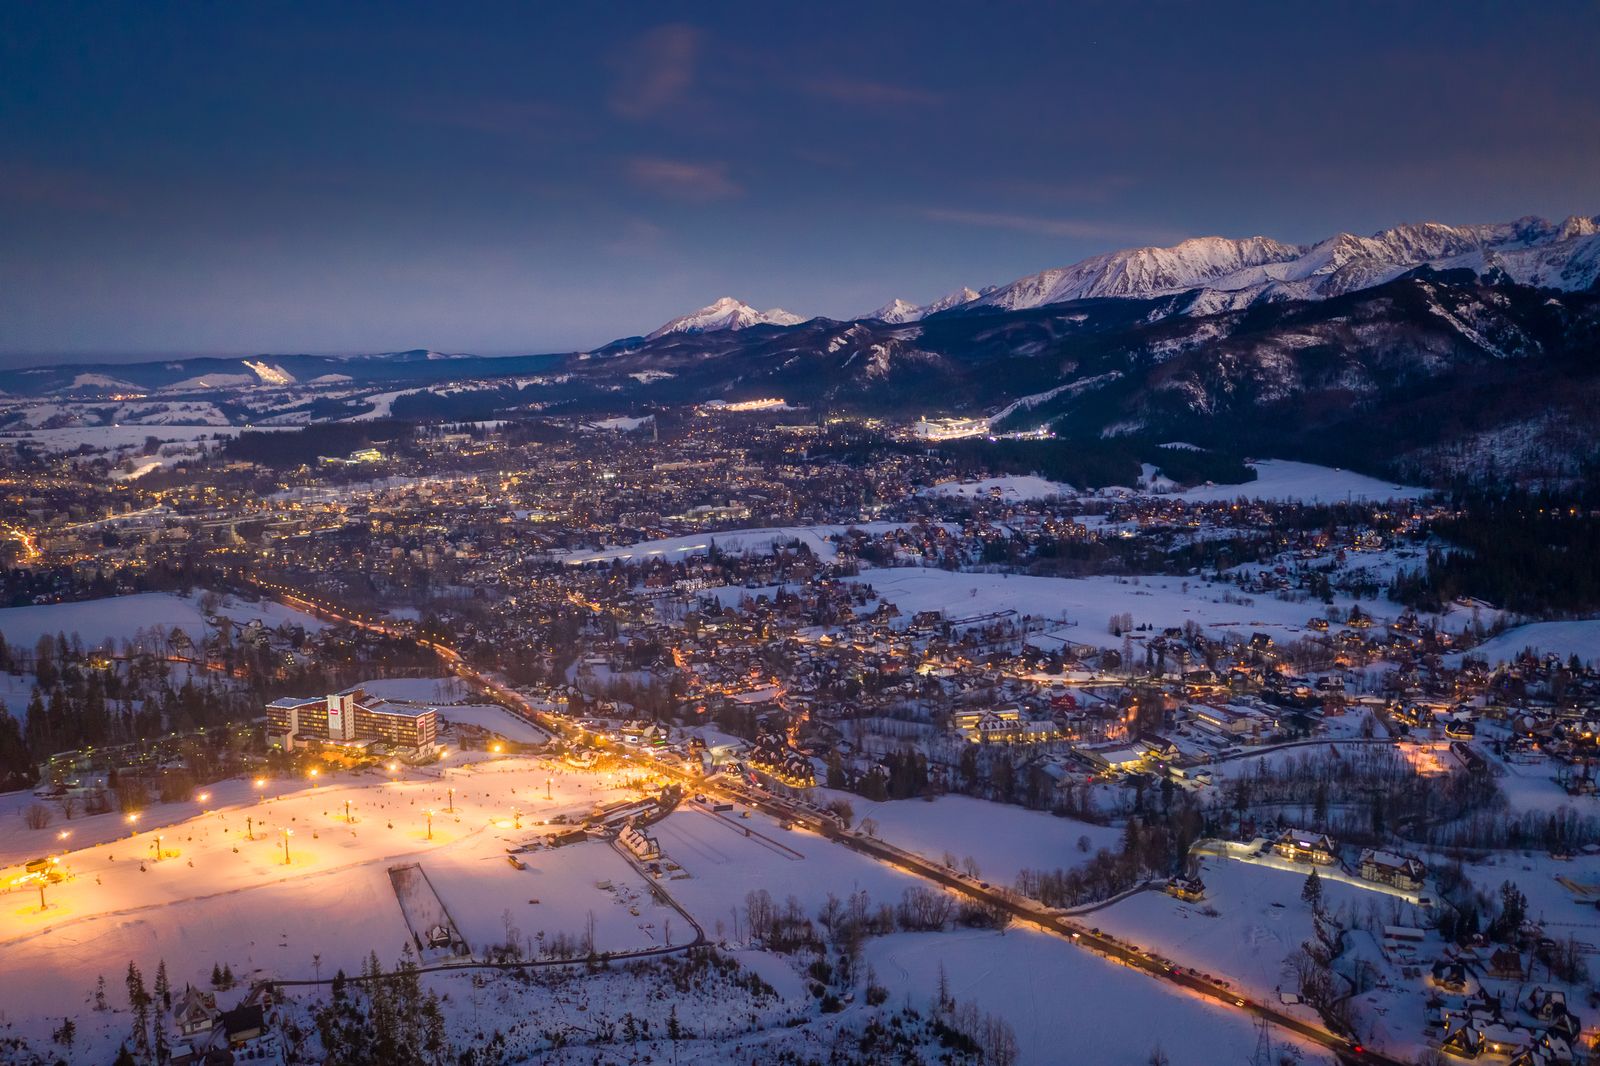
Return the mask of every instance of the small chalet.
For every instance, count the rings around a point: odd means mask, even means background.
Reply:
[[[1291,827],[1283,830],[1273,843],[1273,849],[1278,855],[1296,862],[1330,866],[1334,863],[1336,846],[1330,837],[1323,834]]]
[[[1522,981],[1527,975],[1520,952],[1510,948],[1498,948],[1491,955],[1485,969],[1488,976],[1499,979]]]
[[[214,996],[186,986],[184,991],[173,1005],[171,1013],[173,1025],[181,1037],[188,1038],[210,1033],[216,1027],[218,1016]]]
[[[1361,877],[1366,880],[1389,885],[1407,891],[1418,891],[1423,888],[1426,876],[1426,869],[1420,861],[1393,853],[1369,849],[1362,852],[1359,871]]]

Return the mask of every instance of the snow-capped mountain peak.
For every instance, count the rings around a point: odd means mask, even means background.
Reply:
[[[892,324],[899,324],[920,319],[922,310],[919,306],[902,299],[897,298],[864,316],[865,318],[877,320]]]
[[[674,333],[701,333],[725,330],[738,330],[758,325],[771,325],[786,326],[798,324],[806,319],[780,308],[760,311],[732,297],[723,297],[698,310],[671,320],[646,336],[649,341]]]

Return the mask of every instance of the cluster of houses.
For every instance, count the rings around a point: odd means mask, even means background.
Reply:
[[[1517,959],[1493,958],[1481,971],[1489,978],[1520,983],[1508,1002],[1505,995],[1479,986],[1475,995],[1464,994],[1475,981],[1475,962],[1456,959],[1442,960],[1431,969],[1428,982],[1436,990],[1428,1005],[1428,1024],[1442,1054],[1454,1059],[1504,1062],[1511,1066],[1570,1066],[1587,1060],[1580,1019],[1569,1007],[1565,991],[1535,985],[1523,993],[1525,976]],[[1517,953],[1504,948],[1494,954],[1515,957]]]

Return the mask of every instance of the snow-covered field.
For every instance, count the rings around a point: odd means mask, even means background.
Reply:
[[[1078,490],[1066,483],[1053,481],[1033,475],[1007,475],[974,481],[954,481],[938,484],[922,491],[921,496],[996,499],[1015,501],[1045,499],[1053,497],[1077,495]]]
[[[1002,933],[970,932],[938,935],[900,934],[869,942],[865,957],[889,987],[906,989],[916,1001],[935,995],[941,968],[957,1001],[974,1001],[984,1011],[1002,1015],[1016,1031],[1023,1062],[1032,1066],[1063,1063],[1094,1064],[1098,1066],[1144,1066],[1158,1044],[1173,1066],[1206,1066],[1249,1062],[1259,1039],[1249,1017],[1098,958],[1059,939],[1026,929],[1013,928]],[[1332,1063],[1331,1056],[1311,1046],[1291,1044],[1305,1063]],[[1280,1031],[1271,1034],[1279,1048],[1289,1042]]]
[[[1155,891],[1136,894],[1095,913],[1094,921],[1110,934],[1152,946],[1173,963],[1227,980],[1243,995],[1265,1002],[1277,1002],[1279,989],[1296,991],[1299,983],[1287,960],[1304,942],[1314,938],[1311,906],[1300,898],[1309,867],[1287,870],[1208,857],[1201,862],[1200,875],[1207,888],[1204,901],[1190,904]],[[1426,921],[1420,910],[1393,897],[1322,878],[1324,909],[1340,917],[1347,928],[1358,920],[1381,925],[1416,925]],[[1302,1005],[1289,1009],[1316,1023],[1316,1014]],[[1419,1019],[1411,1032],[1421,1032]]]
[[[499,705],[444,705],[436,708],[440,717],[448,722],[472,725],[492,732],[511,741],[526,744],[541,744],[549,740],[548,735],[542,730]]]
[[[44,455],[74,452],[84,445],[118,454],[142,447],[151,436],[164,443],[218,442],[236,436],[247,429],[258,431],[274,428],[261,426],[239,427],[222,424],[185,425],[132,424],[45,429],[8,430],[0,431],[0,444],[24,441]]]
[[[832,559],[838,551],[831,538],[853,529],[872,534],[891,532],[905,527],[906,523],[885,521],[850,524],[796,527],[769,527],[696,534],[609,548],[597,552],[577,551],[562,553],[558,557],[572,565],[630,559],[645,560],[652,557],[664,557],[669,561],[708,551],[713,543],[723,552],[736,553],[767,550],[774,546],[798,541],[805,544],[820,558]]]
[[[770,820],[754,817],[735,823],[686,806],[653,828],[665,855],[682,866],[692,876],[669,883],[670,892],[705,925],[709,935],[735,937],[730,908],[743,905],[746,892],[765,887],[780,904],[792,893],[809,914],[814,913],[830,893],[843,899],[859,889],[867,892],[874,904],[899,902],[906,888],[922,882],[803,830],[778,830]]]
[[[396,678],[372,680],[361,682],[360,686],[368,695],[381,699],[430,704],[455,703],[469,693],[463,682],[455,677],[436,678]]]
[[[1241,485],[1203,485],[1170,493],[1196,502],[1229,501],[1240,497],[1263,500],[1300,500],[1305,502],[1330,504],[1351,501],[1383,501],[1391,499],[1414,499],[1428,495],[1428,490],[1389,483],[1350,471],[1287,460],[1267,459],[1248,464],[1257,471],[1257,480]]]
[[[26,829],[19,818],[5,818],[6,883],[25,858],[57,851],[73,877],[47,889],[44,913],[33,889],[0,895],[0,1006],[11,1019],[38,1023],[83,1003],[100,972],[113,982],[133,958],[148,972],[164,957],[176,984],[206,985],[213,962],[226,961],[242,979],[261,976],[304,977],[315,969],[355,971],[371,950],[392,963],[408,935],[386,871],[394,864],[419,861],[474,948],[503,939],[506,910],[523,933],[580,935],[592,914],[602,951],[658,944],[655,911],[641,905],[639,916],[595,883],[627,876],[622,860],[602,844],[529,854],[527,870],[515,870],[504,856],[507,848],[553,831],[537,822],[562,812],[583,815],[593,804],[619,796],[609,775],[580,774],[538,759],[476,760],[457,754],[446,767],[384,775],[329,775],[319,787],[269,781],[259,803],[249,782],[229,782],[205,802],[164,805],[133,826],[114,814]],[[355,823],[344,821],[348,799]]]
[[[30,648],[42,635],[77,634],[91,648],[108,640],[132,639],[141,630],[150,631],[159,626],[169,632],[179,629],[196,639],[209,627],[198,595],[183,597],[170,593],[143,593],[121,597],[0,609],[0,630],[9,644]],[[315,618],[272,601],[249,602],[228,597],[218,608],[218,613],[240,624],[259,619],[269,629],[285,623],[317,631],[324,625]]]
[[[947,855],[954,857],[959,867],[970,857],[978,866],[981,877],[1000,884],[1012,885],[1021,869],[1048,870],[1073,868],[1086,862],[1101,848],[1117,849],[1120,842],[1120,830],[960,795],[943,795],[931,801],[909,800],[873,803],[855,794],[818,790],[826,798],[843,798],[851,804],[857,824],[868,817],[877,824],[877,837],[933,861],[943,861]],[[1080,838],[1088,838],[1088,851],[1079,847]]]
[[[1108,619],[1114,614],[1131,613],[1135,625],[1150,623],[1158,630],[1192,621],[1217,635],[1231,631],[1246,636],[1257,630],[1269,632],[1279,639],[1301,635],[1308,620],[1324,611],[1321,602],[1291,602],[1260,594],[1242,596],[1234,586],[1213,584],[1204,580],[1152,577],[1124,580],[1111,577],[1059,578],[989,573],[950,572],[931,568],[866,569],[850,580],[868,584],[883,598],[900,608],[899,625],[908,625],[916,612],[937,609],[953,620],[1007,611],[1049,620],[1065,619],[1074,624],[1030,638],[1036,642],[1054,639],[1109,648],[1121,647],[1122,638],[1109,634]],[[1396,617],[1402,608],[1382,600],[1361,602],[1362,609],[1380,620]],[[1355,601],[1339,596],[1335,604],[1346,609]],[[1251,603],[1224,602],[1224,595]]]
[[[1487,660],[1491,665],[1511,660],[1530,647],[1541,654],[1555,654],[1564,659],[1576,655],[1585,665],[1600,662],[1600,619],[1588,619],[1531,623],[1510,629],[1490,639],[1463,655]],[[1458,653],[1452,660],[1458,661],[1464,656]]]

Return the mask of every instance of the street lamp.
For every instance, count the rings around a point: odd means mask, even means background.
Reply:
[[[552,779],[549,777],[547,777],[547,800],[550,800],[552,797],[551,793],[552,783]]]
[[[283,831],[283,846],[285,858],[284,861],[287,866],[290,862],[289,839],[293,834],[293,830],[289,828],[285,827]]]
[[[130,812],[127,816],[126,820],[130,827],[130,836],[135,835],[136,831],[135,827],[139,817],[139,812]]]
[[[313,781],[314,787],[317,783],[317,779],[319,776],[319,770],[314,767],[309,772],[309,776]]]
[[[432,827],[432,819],[434,812],[432,809],[428,809],[425,813],[427,818],[427,838],[430,842],[433,838]]]
[[[346,799],[344,802],[346,819],[347,824],[353,824],[353,818],[351,813],[350,800]]]
[[[256,778],[253,783],[258,795],[258,803],[264,799],[264,795],[263,791],[265,786],[265,780],[261,778]]]
[[[448,789],[449,802],[447,808],[447,812],[454,814],[453,799],[455,790],[453,787]]]
[[[251,816],[247,816],[247,839],[253,841],[253,819]]]
[[[152,842],[153,849],[154,861],[160,861],[162,856],[161,851],[161,845],[164,839],[163,835],[157,835]]]

